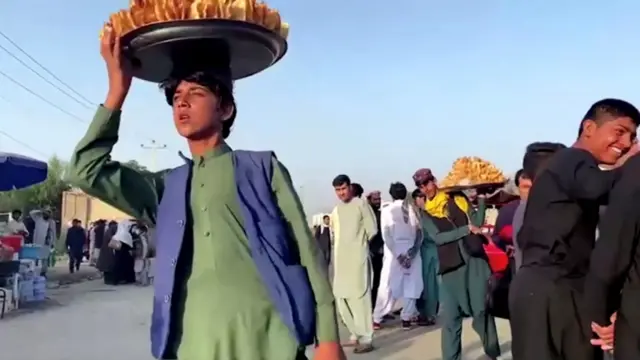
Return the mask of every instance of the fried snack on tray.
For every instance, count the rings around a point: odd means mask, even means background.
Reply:
[[[117,37],[121,36],[137,28],[154,23],[183,20],[212,19],[238,20],[256,24],[275,32],[286,39],[289,32],[289,25],[281,20],[280,15],[277,10],[268,8],[265,4],[258,0],[131,0],[129,9],[119,11],[111,15],[108,22],[99,34],[102,39],[107,26],[111,26]]]
[[[449,173],[438,185],[442,188],[465,185],[475,185],[491,183],[501,183],[506,181],[506,178],[502,172],[493,164],[478,157],[461,157],[454,162],[452,169]]]

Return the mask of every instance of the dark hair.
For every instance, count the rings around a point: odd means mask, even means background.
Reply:
[[[389,193],[393,201],[394,200],[404,200],[407,196],[407,189],[404,184],[403,184],[399,182],[395,182],[397,183],[392,183],[390,186]]]
[[[338,187],[344,185],[351,185],[351,181],[349,177],[347,175],[341,174],[340,174],[333,179],[332,184],[333,187]]]
[[[578,135],[579,138],[582,135],[584,124],[587,120],[593,121],[599,126],[610,119],[615,119],[623,117],[628,117],[633,121],[636,126],[640,125],[640,113],[636,107],[630,103],[624,100],[608,98],[609,99],[604,99],[597,102],[592,105],[584,116],[580,124]]]
[[[323,217],[323,221],[325,219],[327,219],[331,217],[328,215],[324,215]]]
[[[225,140],[229,136],[237,114],[237,109],[233,95],[232,83],[226,85],[213,73],[199,71],[187,76],[178,78],[171,78],[161,83],[160,87],[165,93],[166,100],[169,105],[173,106],[173,98],[178,86],[184,81],[198,84],[207,88],[219,99],[220,107],[225,109],[231,106],[233,107],[233,112],[230,118],[222,122],[222,135]]]
[[[360,197],[363,195],[364,191],[363,187],[358,183],[352,183],[351,186],[352,191],[354,196],[356,197]]]
[[[414,200],[420,197],[425,197],[425,196],[420,189],[415,189],[412,193],[412,195],[411,195]]]
[[[14,209],[11,213],[13,215],[17,214],[21,215],[22,213],[22,211],[18,209]]]
[[[520,184],[520,178],[523,177],[527,177],[523,169],[520,169],[515,173],[514,178],[514,182],[516,186],[519,186]]]
[[[536,142],[527,146],[525,154],[523,158],[523,175],[529,179],[534,180],[537,174],[544,168],[551,157],[558,151],[566,148],[566,146],[560,143],[544,142]]]

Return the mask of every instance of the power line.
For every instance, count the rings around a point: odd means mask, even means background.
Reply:
[[[34,148],[28,144],[16,138],[4,131],[0,130],[0,135],[2,135],[7,138],[21,145],[39,155],[44,157],[44,159],[50,158],[49,157],[49,155],[47,155]]]
[[[86,108],[90,108],[93,107],[82,101],[78,100],[78,98],[74,96],[41,74],[24,61],[14,54],[8,49],[2,45],[0,45],[0,49],[6,53],[25,67],[40,78],[71,99],[80,105]]]
[[[32,90],[28,87],[1,70],[0,71],[0,76],[4,77],[12,83],[26,91],[40,100],[53,107],[64,114],[68,116],[74,120],[83,123],[88,123],[88,121],[70,112]],[[152,144],[157,143],[153,139],[134,130],[134,131],[138,136],[146,138],[150,140]],[[13,103],[6,98],[0,95],[0,98],[8,103],[12,104]],[[163,149],[168,148],[166,144],[161,146]]]
[[[69,85],[57,76],[45,66],[39,62],[15,42],[7,35],[0,31],[0,37],[2,37],[12,45],[25,56],[49,75],[56,80],[70,91],[83,100],[89,104],[93,104],[93,102],[85,97],[81,94],[75,90]]]
[[[11,44],[25,56],[49,75],[67,88],[71,92],[81,99],[88,103],[84,104],[76,98],[56,85],[48,79],[40,74],[10,51],[0,45],[0,48],[48,83],[83,106],[89,108],[88,104],[96,105],[90,100],[89,100],[66,83],[28,53],[7,35],[0,30],[0,36]],[[87,123],[87,121],[68,111],[37,93],[13,78],[6,73],[0,70],[0,75],[6,78],[11,82],[28,92],[42,101],[53,107],[77,121],[84,123]],[[143,135],[153,143],[155,143],[155,140]],[[167,148],[167,145],[163,145],[163,148]]]
[[[1,70],[0,71],[0,76],[4,77],[11,82],[24,90],[28,92],[42,101],[53,107],[77,121],[84,123],[87,121],[79,117],[59,106],[53,102],[47,99],[29,88],[13,78]]]

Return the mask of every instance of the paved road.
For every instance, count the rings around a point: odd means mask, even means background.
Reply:
[[[150,360],[148,334],[152,288],[128,287],[107,287],[99,281],[87,281],[71,285],[64,285],[50,291],[51,300],[47,304],[34,309],[29,309],[0,321],[0,360],[44,359],[51,360]],[[436,328],[407,331],[392,328],[376,333],[377,352],[365,355],[349,355],[349,359],[372,360],[436,360],[441,358],[439,353],[440,331]],[[467,322],[463,339],[465,350],[464,359],[474,360],[483,358],[478,339]],[[499,322],[499,329],[504,351],[509,349],[509,330],[507,322]],[[510,359],[508,352],[502,359]]]

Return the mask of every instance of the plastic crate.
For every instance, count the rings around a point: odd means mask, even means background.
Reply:
[[[47,248],[39,246],[26,246],[21,249],[20,254],[20,259],[25,259],[38,260],[45,259],[49,256],[49,252]]]

